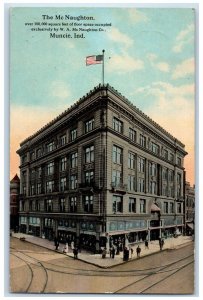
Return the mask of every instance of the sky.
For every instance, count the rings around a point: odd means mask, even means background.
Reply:
[[[102,82],[102,65],[85,66],[85,56],[102,54],[102,50],[105,49],[105,82],[110,84],[135,105],[183,143],[188,154],[185,159],[186,180],[194,184],[194,146],[195,76],[194,38],[195,26],[195,11],[190,8],[100,8],[69,8],[57,8],[40,7],[36,8],[15,8],[10,11],[10,173],[11,179],[17,172],[19,175],[19,158],[16,152],[21,142],[66,109],[95,86]],[[84,32],[84,38],[50,38],[50,32],[31,30],[41,28],[64,28],[61,32],[73,35],[72,28],[95,29],[101,28],[105,31]],[[90,16],[95,19],[88,21],[66,20],[55,20],[55,15]],[[93,24],[111,24],[111,26],[85,26],[84,23]],[[53,26],[53,23],[63,23],[70,24],[65,26]],[[81,23],[81,26],[70,26],[72,22]],[[49,15],[50,19],[43,20],[42,15]],[[24,24],[39,22],[39,26]],[[52,25],[41,25],[48,22]]]

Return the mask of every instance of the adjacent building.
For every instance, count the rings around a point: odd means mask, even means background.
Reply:
[[[19,210],[19,203],[20,185],[20,180],[17,174],[16,174],[12,180],[10,182],[10,229],[15,230],[15,231],[18,230],[19,220],[19,214],[18,216]]]
[[[195,185],[191,186],[189,182],[185,182],[185,226],[186,226],[185,230],[186,234],[191,235],[194,233],[195,217]]]
[[[51,239],[57,236],[63,241],[69,242],[74,240],[83,247],[98,251],[102,245],[108,247],[110,243],[134,243],[147,239],[157,239],[162,236],[168,237],[178,230],[182,233],[184,226],[183,198],[184,194],[184,158],[187,153],[183,144],[137,108],[116,90],[108,85],[99,85],[92,90],[59,116],[20,144],[20,148],[17,152],[20,157],[20,228],[21,232],[25,232]]]

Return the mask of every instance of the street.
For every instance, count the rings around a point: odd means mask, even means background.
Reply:
[[[88,293],[149,294],[194,294],[194,262],[193,243],[188,244],[178,249],[169,250],[163,251],[131,261],[121,265],[112,267],[107,269],[103,269],[79,260],[75,260],[62,254],[25,242],[15,238],[11,238],[10,251],[10,291],[14,293],[70,293],[74,294],[81,293]]]

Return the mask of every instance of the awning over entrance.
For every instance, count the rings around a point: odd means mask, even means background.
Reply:
[[[160,209],[154,202],[151,207],[151,212],[160,212]]]
[[[190,229],[194,230],[194,224],[192,223],[186,223],[186,224]]]

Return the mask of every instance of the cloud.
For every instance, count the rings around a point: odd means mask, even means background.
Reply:
[[[137,89],[135,94],[142,94],[144,99],[149,99],[149,101],[153,101],[153,105],[149,105],[145,110],[145,113],[149,116],[175,137],[186,145],[186,150],[188,154],[185,158],[185,165],[187,173],[187,178],[192,184],[194,181],[194,139],[195,135],[194,122],[194,95],[195,91],[194,84],[186,85],[175,86],[167,82],[155,82],[150,85]]]
[[[142,22],[148,22],[149,20],[149,18],[145,15],[147,14],[145,14],[139,10],[132,8],[134,9],[130,9],[126,10],[128,11],[130,21],[135,23]]]
[[[155,69],[157,69],[162,72],[168,73],[170,71],[170,67],[168,63],[163,61],[158,61],[158,57],[157,55],[153,53],[149,53],[147,56],[147,58],[149,61],[151,66]]]
[[[144,64],[142,60],[132,57],[126,53],[124,53],[120,55],[116,55],[116,54],[111,57],[108,63],[108,69],[106,69],[110,72],[127,73],[143,69],[144,68]]]
[[[116,28],[112,28],[107,32],[107,36],[111,41],[122,44],[128,48],[129,47],[133,45],[133,40],[127,35],[121,32]]]
[[[194,69],[195,65],[194,58],[190,58],[190,59],[185,60],[181,63],[176,66],[174,72],[173,70],[172,79],[177,79],[186,77],[186,76],[194,74]]]
[[[62,81],[53,81],[50,86],[50,92],[51,96],[59,100],[63,100],[62,101],[67,99],[71,94],[70,90],[66,83]]]
[[[172,49],[173,52],[178,53],[182,52],[183,48],[188,44],[189,44],[194,41],[194,26],[193,24],[189,24],[185,30],[180,31],[176,38],[175,43],[175,44]]]

